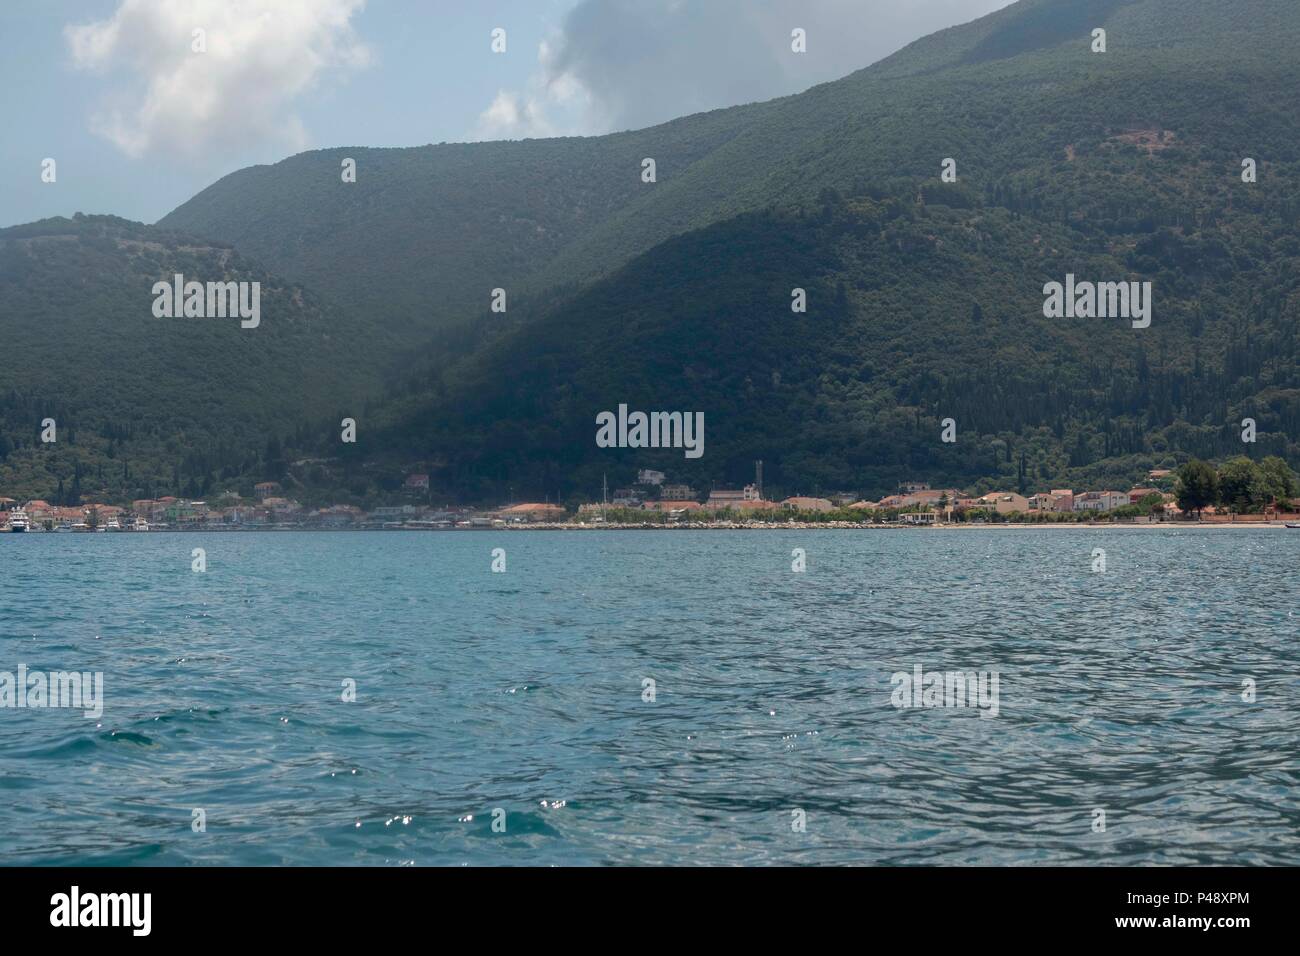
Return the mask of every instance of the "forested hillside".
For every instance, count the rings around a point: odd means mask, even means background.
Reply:
[[[487,498],[511,486],[559,496],[594,494],[604,473],[626,482],[638,467],[656,467],[701,488],[750,476],[754,458],[764,459],[770,484],[790,492],[850,489],[878,495],[915,476],[943,485],[1035,488],[1046,482],[1120,484],[1191,456],[1282,455],[1297,461],[1300,429],[1300,249],[1277,209],[1238,214],[1232,228],[1193,234],[1144,221],[1135,235],[1113,233],[1104,219],[1091,227],[1043,222],[966,192],[923,188],[921,201],[902,183],[894,194],[834,195],[802,212],[753,213],[666,243],[547,316],[495,340],[478,358],[449,372],[431,370],[385,408],[386,427],[371,430],[371,453],[432,461],[445,488]],[[1132,276],[1153,282],[1155,302],[1151,328],[1137,329],[1124,319],[1047,319],[1042,288],[1072,271],[1084,276]],[[643,410],[703,411],[707,422],[705,456],[695,463],[676,451],[598,449],[594,416],[621,403]],[[1258,442],[1245,447],[1240,438],[1242,417],[1257,420]],[[808,291],[808,313],[791,312],[793,288]],[[939,441],[944,418],[957,421],[957,443]],[[1143,154],[1120,160],[1136,168],[1153,162]]]
[[[1293,93],[1300,85],[1300,18],[1293,0],[1024,0],[988,17],[923,39],[874,66],[793,97],[692,116],[650,129],[608,136],[392,149],[341,148],[301,154],[273,166],[249,168],[225,178],[165,217],[160,224],[232,242],[269,266],[407,333],[438,329],[486,306],[492,288],[528,295],[600,277],[668,238],[751,210],[815,200],[824,187],[849,193],[900,176],[921,180],[936,176],[943,158],[955,157],[963,181],[981,189],[1018,174],[1025,189],[1068,152],[1093,152],[1111,136],[1130,130],[1174,131],[1182,159],[1236,164],[1247,148],[1267,162],[1293,161],[1300,134]],[[1184,211],[1199,204],[1170,181],[1146,200],[1156,215],[1175,203]],[[1080,182],[1046,205],[1049,214],[1066,213]],[[345,156],[357,159],[357,182],[342,183],[339,165]],[[1107,53],[1091,53],[1091,29],[1108,29]],[[642,183],[640,162],[655,158],[658,182]]]
[[[666,234],[727,208],[762,208],[667,241],[571,299],[529,301],[510,319],[482,314],[429,351],[421,371],[393,392],[373,455],[429,462],[454,493],[491,496],[510,486],[553,495],[592,495],[606,469],[620,482],[650,463],[698,484],[740,480],[763,457],[769,479],[786,490],[851,489],[877,494],[910,476],[957,484],[1035,487],[1044,482],[1120,484],[1187,457],[1282,454],[1297,462],[1300,203],[1298,60],[1278,55],[1278,40],[1296,36],[1300,8],[1264,0],[1233,6],[1149,1],[1095,4],[1108,29],[1108,53],[1091,53],[1089,30],[1077,36],[1078,4],[1028,2],[919,44],[873,69],[766,108],[784,112],[785,122],[755,122],[678,180],[668,179],[622,213],[628,228],[617,235],[618,216],[561,254],[549,268],[573,281],[579,257],[596,273],[659,228]],[[623,402],[643,410],[703,410],[709,423],[706,458],[595,448],[594,416]],[[1156,311],[1149,330],[1114,319],[1044,319],[1043,285],[1072,273],[1087,281],[1151,281]],[[810,291],[806,316],[789,311],[794,286]],[[955,418],[961,440],[939,443],[939,421]],[[1245,447],[1239,437],[1245,417],[1256,419],[1260,440]],[[940,183],[941,159],[956,159],[958,183]],[[1242,181],[1246,158],[1257,162],[1258,182]]]
[[[430,471],[436,495],[481,501],[507,496],[584,498],[651,465],[699,487],[742,480],[762,457],[772,490],[886,492],[904,478],[977,488],[1120,484],[1189,458],[1281,455],[1300,466],[1300,99],[1300,3],[1284,0],[1023,0],[993,15],[921,40],[878,64],[802,94],[613,136],[404,149],[326,149],[227,176],[151,228],[109,219],[61,220],[0,232],[0,330],[24,352],[0,385],[0,485],[42,492],[93,469],[97,489],[111,494],[290,476],[316,499],[392,492],[410,469]],[[260,274],[275,272],[263,333],[149,316],[142,288],[180,267]],[[624,403],[644,411],[701,411],[707,419],[705,456],[597,448],[594,416]],[[1119,319],[1045,318],[1043,286],[1070,276],[1093,282],[1151,282],[1155,308],[1149,329]],[[358,445],[338,448],[338,421],[379,378],[385,393],[361,410]],[[76,427],[66,446],[38,448],[33,431],[50,406]],[[495,287],[508,290],[508,312],[487,311]],[[791,312],[792,289],[807,290],[807,313]],[[1258,442],[1241,442],[1242,418],[1255,419]],[[959,440],[939,442],[940,422],[952,418]],[[657,183],[640,180],[644,157],[656,159]],[[356,183],[341,181],[343,159],[356,159]],[[1106,52],[1094,52],[1094,29],[1105,29]]]
[[[322,291],[352,310],[372,316],[387,327],[417,338],[487,305],[494,287],[516,293],[565,248],[626,208],[647,188],[641,181],[641,160],[652,155],[666,169],[686,169],[744,127],[755,108],[748,107],[691,117],[649,130],[599,137],[440,145],[405,149],[340,148],[299,154],[274,165],[247,168],[223,179],[166,216],[159,225],[229,241],[283,273]],[[356,160],[356,182],[342,181],[343,159]]]
[[[229,247],[114,218],[77,216],[0,230],[0,332],[5,342],[0,391],[0,494],[17,497],[93,495],[116,499],[168,493],[202,495],[223,482],[250,484],[264,467],[269,440],[295,433],[304,419],[357,409],[379,380],[373,365],[366,365],[364,344],[383,339],[371,323],[344,315],[300,287],[273,276]],[[260,326],[242,329],[238,318],[157,318],[151,286],[178,274],[195,281],[260,281]],[[56,442],[41,442],[42,420],[54,418]]]

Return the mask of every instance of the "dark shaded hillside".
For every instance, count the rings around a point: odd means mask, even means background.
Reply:
[[[0,490],[11,497],[56,495],[61,480],[68,496],[75,484],[84,493],[129,498],[139,492],[204,494],[220,479],[235,483],[261,470],[268,439],[291,432],[304,417],[358,406],[379,379],[360,346],[382,336],[370,323],[358,323],[305,291],[272,275],[231,248],[115,218],[78,216],[0,230],[0,333],[7,353],[0,369]],[[244,330],[238,318],[156,318],[152,285],[178,272],[196,281],[261,281],[261,325]],[[58,442],[40,443],[41,419],[56,419]]]
[[[537,494],[592,495],[606,469],[616,482],[651,464],[699,485],[741,479],[763,457],[769,479],[787,489],[886,491],[902,478],[1033,487],[1044,482],[1122,484],[1159,465],[1241,452],[1240,419],[1254,417],[1262,434],[1249,453],[1297,458],[1300,417],[1298,262],[1300,251],[1300,113],[1298,60],[1277,50],[1300,30],[1300,7],[1261,0],[1237,6],[1143,0],[1106,6],[1112,53],[1090,54],[1087,34],[1063,47],[1044,46],[1046,25],[1077,16],[1058,2],[1026,2],[898,54],[902,58],[766,108],[745,131],[560,254],[545,273],[557,278],[597,272],[657,228],[668,234],[727,209],[763,208],[668,240],[574,297],[530,302],[507,322],[486,315],[427,355],[420,373],[394,390],[382,414],[388,423],[370,455],[392,466],[424,461],[452,494],[491,497],[513,487]],[[593,417],[622,403],[645,410],[700,410],[709,422],[706,459],[596,449]],[[1157,312],[1151,329],[1134,331],[1118,320],[1044,320],[1042,287],[1071,273],[1096,281],[1153,281]],[[814,304],[807,318],[788,312],[791,287],[809,288]],[[936,441],[942,418],[956,418],[963,439],[951,447]],[[960,183],[939,183],[939,159],[957,157]],[[967,63],[991,43],[1015,57]],[[1242,182],[1241,161],[1258,159],[1259,182]]]
[[[883,492],[909,477],[956,485],[1120,484],[1189,457],[1280,454],[1299,464],[1300,253],[1300,5],[1288,0],[1025,0],[977,22],[926,38],[873,67],[791,98],[686,118],[654,129],[605,137],[412,149],[317,151],[226,177],[163,220],[229,242],[347,309],[336,313],[295,288],[269,340],[138,320],[137,283],[180,262],[251,268],[220,242],[191,242],[115,221],[81,221],[69,239],[31,239],[55,222],[0,233],[5,331],[34,341],[47,325],[69,330],[57,349],[37,340],[2,421],[28,444],[37,408],[58,401],[97,429],[99,465],[146,434],[152,482],[170,459],[196,448],[171,483],[284,476],[286,458],[311,456],[315,495],[394,493],[411,467],[432,472],[439,493],[488,501],[509,494],[595,497],[602,474],[625,483],[639,467],[657,466],[700,487],[743,479],[761,457],[773,490]],[[703,411],[707,421],[705,458],[596,448],[594,417],[623,403],[644,411]],[[1045,320],[1042,287],[1070,273],[1091,281],[1151,280],[1157,309],[1149,330],[1114,319]],[[338,453],[335,410],[366,385],[368,370],[401,351],[404,370],[361,421],[361,443]],[[140,359],[135,367],[100,362],[99,340]],[[1258,421],[1259,443],[1243,449],[1237,433],[1243,416]],[[484,311],[495,286],[509,290],[508,315]],[[68,368],[91,369],[94,388],[63,384]],[[271,435],[286,438],[289,450],[242,451]],[[810,293],[808,315],[790,313],[791,288]],[[1107,29],[1109,53],[1090,52],[1091,26]],[[940,420],[957,419],[960,441],[939,443]],[[358,160],[358,183],[339,181],[342,157]],[[640,182],[643,156],[656,158],[659,182]],[[956,159],[958,183],[939,182],[944,158]],[[1258,160],[1259,182],[1241,181],[1245,157]],[[39,449],[20,453],[30,478]]]
[[[626,484],[638,468],[655,467],[698,487],[741,481],[762,457],[770,485],[790,493],[849,489],[877,495],[914,476],[945,484],[1033,488],[1045,482],[1121,484],[1165,463],[1240,453],[1300,457],[1300,247],[1295,238],[1295,209],[1280,204],[1233,212],[1232,228],[1182,230],[1150,218],[1118,233],[1119,221],[1088,215],[1072,225],[1045,223],[1007,208],[988,207],[971,191],[924,188],[928,202],[916,201],[917,186],[899,182],[894,188],[793,213],[752,214],[667,242],[536,322],[500,338],[463,368],[430,372],[420,388],[392,400],[366,451],[381,461],[430,463],[441,489],[487,499],[508,489],[565,497],[598,496],[602,474]],[[1042,286],[1069,273],[1103,279],[1153,281],[1157,307],[1149,330],[1118,319],[1044,319]],[[598,449],[594,417],[621,404],[634,410],[703,411],[706,419],[706,455],[694,463],[677,451]],[[1110,165],[1121,196],[1128,177],[1159,176],[1155,160],[1140,154],[1077,161],[1084,167]],[[1258,421],[1259,442],[1243,447],[1239,422],[1247,414]],[[806,287],[811,307],[805,316],[790,311],[790,289]],[[957,420],[959,442],[940,443],[941,419]]]

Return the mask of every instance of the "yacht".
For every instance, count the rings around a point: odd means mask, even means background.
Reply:
[[[121,526],[117,518],[114,517],[109,519],[104,529],[109,532],[117,532],[122,530]]]
[[[133,527],[133,530],[137,532],[146,532],[150,530],[149,524],[146,519],[140,517],[136,517]]]
[[[9,525],[10,531],[16,533],[29,531],[30,527],[30,521],[26,512],[22,508],[18,508],[10,512],[9,521]]]

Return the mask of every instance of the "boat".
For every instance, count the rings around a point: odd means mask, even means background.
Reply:
[[[1287,522],[1285,525],[1286,528],[1300,530],[1300,522]]]
[[[134,523],[133,530],[137,532],[146,532],[150,530],[148,522],[143,518],[137,517]]]
[[[30,530],[30,521],[26,512],[23,509],[19,508],[13,510],[10,514],[8,523],[10,531],[15,533],[26,532]]]
[[[107,523],[104,530],[111,532],[117,532],[122,530],[119,522],[117,518],[110,518]]]

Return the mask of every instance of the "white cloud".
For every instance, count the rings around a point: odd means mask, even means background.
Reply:
[[[514,138],[563,132],[589,134],[649,126],[695,112],[785,95],[849,74],[938,29],[968,21],[1010,4],[1011,0],[763,0],[578,0],[555,35],[540,47],[537,68],[523,91],[502,90],[478,119],[477,138]],[[791,55],[790,31],[797,26],[807,30],[808,53]]]
[[[512,139],[576,135],[589,132],[589,116],[594,108],[594,99],[583,83],[566,71],[555,69],[553,63],[554,47],[544,39],[538,46],[538,68],[530,78],[524,90],[499,90],[492,102],[479,116],[471,138],[477,140]]]
[[[308,145],[309,134],[292,110],[293,101],[330,71],[364,68],[371,55],[349,23],[366,0],[122,0],[109,19],[65,27],[65,36],[75,65],[115,80],[126,74],[91,118],[91,127],[132,157],[167,151],[195,157],[242,151],[252,144],[275,142],[296,151]],[[206,31],[206,53],[193,52],[194,30]]]

